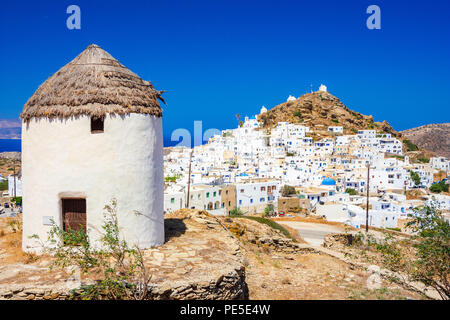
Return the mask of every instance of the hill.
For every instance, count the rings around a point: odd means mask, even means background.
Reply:
[[[379,132],[391,133],[395,138],[401,135],[393,129],[387,121],[379,122],[375,122],[372,116],[368,116],[351,110],[341,102],[338,98],[327,92],[321,91],[305,94],[297,99],[283,103],[266,112],[257,118],[265,128],[270,129],[275,126],[278,122],[287,122],[306,125],[313,128],[318,133],[319,137],[323,135],[327,135],[328,126],[343,126],[345,134],[354,134],[357,130],[368,129],[373,129]]]
[[[450,123],[444,123],[440,124],[431,124],[422,126],[415,128],[410,129],[400,132],[415,144],[420,147],[426,150],[434,153],[438,155],[443,156],[450,158]]]

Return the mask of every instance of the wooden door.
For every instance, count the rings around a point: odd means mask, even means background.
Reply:
[[[83,230],[86,234],[86,199],[62,199],[62,209],[63,227],[64,231],[69,231],[67,230],[71,229],[75,231]]]

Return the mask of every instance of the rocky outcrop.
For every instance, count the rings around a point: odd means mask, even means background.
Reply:
[[[223,300],[248,299],[248,293],[244,255],[242,254],[239,240],[230,233],[217,218],[203,211],[185,209],[165,216],[165,228],[166,242],[162,246],[149,249],[143,251],[144,264],[151,275],[150,290],[145,298],[154,300],[171,299],[208,299]],[[0,256],[0,299],[35,300],[53,300],[78,299],[80,292],[79,288],[85,284],[92,284],[97,279],[87,275],[79,276],[76,282],[69,271],[48,268],[52,260],[51,257],[40,257],[35,261],[28,264],[17,263],[13,264],[2,263]]]
[[[287,122],[301,124],[312,127],[318,132],[323,131],[322,133],[326,135],[328,126],[343,126],[345,134],[350,134],[362,129],[373,129],[382,132],[390,133],[397,137],[398,133],[385,121],[381,122],[375,122],[372,116],[368,116],[351,110],[346,106],[336,97],[327,92],[317,92],[309,93],[302,96],[295,100],[286,102],[279,105],[259,116],[258,119],[265,128],[272,128],[279,122]]]

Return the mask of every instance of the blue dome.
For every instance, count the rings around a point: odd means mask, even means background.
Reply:
[[[335,180],[334,180],[330,178],[325,178],[322,182],[321,184],[324,185],[328,185],[332,186],[336,185],[336,184]]]

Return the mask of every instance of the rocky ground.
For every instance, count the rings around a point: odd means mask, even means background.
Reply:
[[[204,212],[192,210],[183,210],[165,216],[166,242],[163,246],[144,251],[145,263],[152,275],[152,290],[147,299],[409,299],[422,299],[421,295],[407,290],[396,284],[383,280],[375,287],[371,282],[372,272],[356,266],[305,243],[296,235],[291,238],[285,236],[282,232],[259,222],[243,218],[213,217]],[[12,218],[1,218],[0,223],[0,299],[66,299],[68,292],[79,284],[69,270],[48,270],[52,260],[50,256],[37,256],[21,253],[21,231],[13,232],[9,222]],[[90,282],[89,277],[81,277],[81,281]]]
[[[315,248],[303,243],[292,242],[280,233],[265,225],[246,219],[233,219],[234,226],[230,228],[240,239],[247,262],[246,273],[246,279],[248,286],[250,299],[287,299],[292,300],[319,299],[423,299],[422,295],[380,278],[378,283],[374,285],[372,279],[373,272],[355,266]]]
[[[244,258],[240,251],[239,242],[214,218],[205,213],[191,210],[187,210],[166,216],[165,222],[166,232],[166,242],[162,247],[144,250],[143,254],[146,266],[152,275],[151,283],[152,289],[147,299],[242,299],[249,298],[245,281],[245,273]],[[21,232],[13,232],[8,222],[13,219],[3,217],[0,221],[0,228],[3,232],[0,236],[0,299],[66,299],[71,290],[78,286],[76,275],[69,275],[70,270],[48,270],[52,261],[52,257],[46,255],[38,256],[22,253],[21,248]],[[81,276],[81,281],[87,283],[93,282],[88,276]]]

